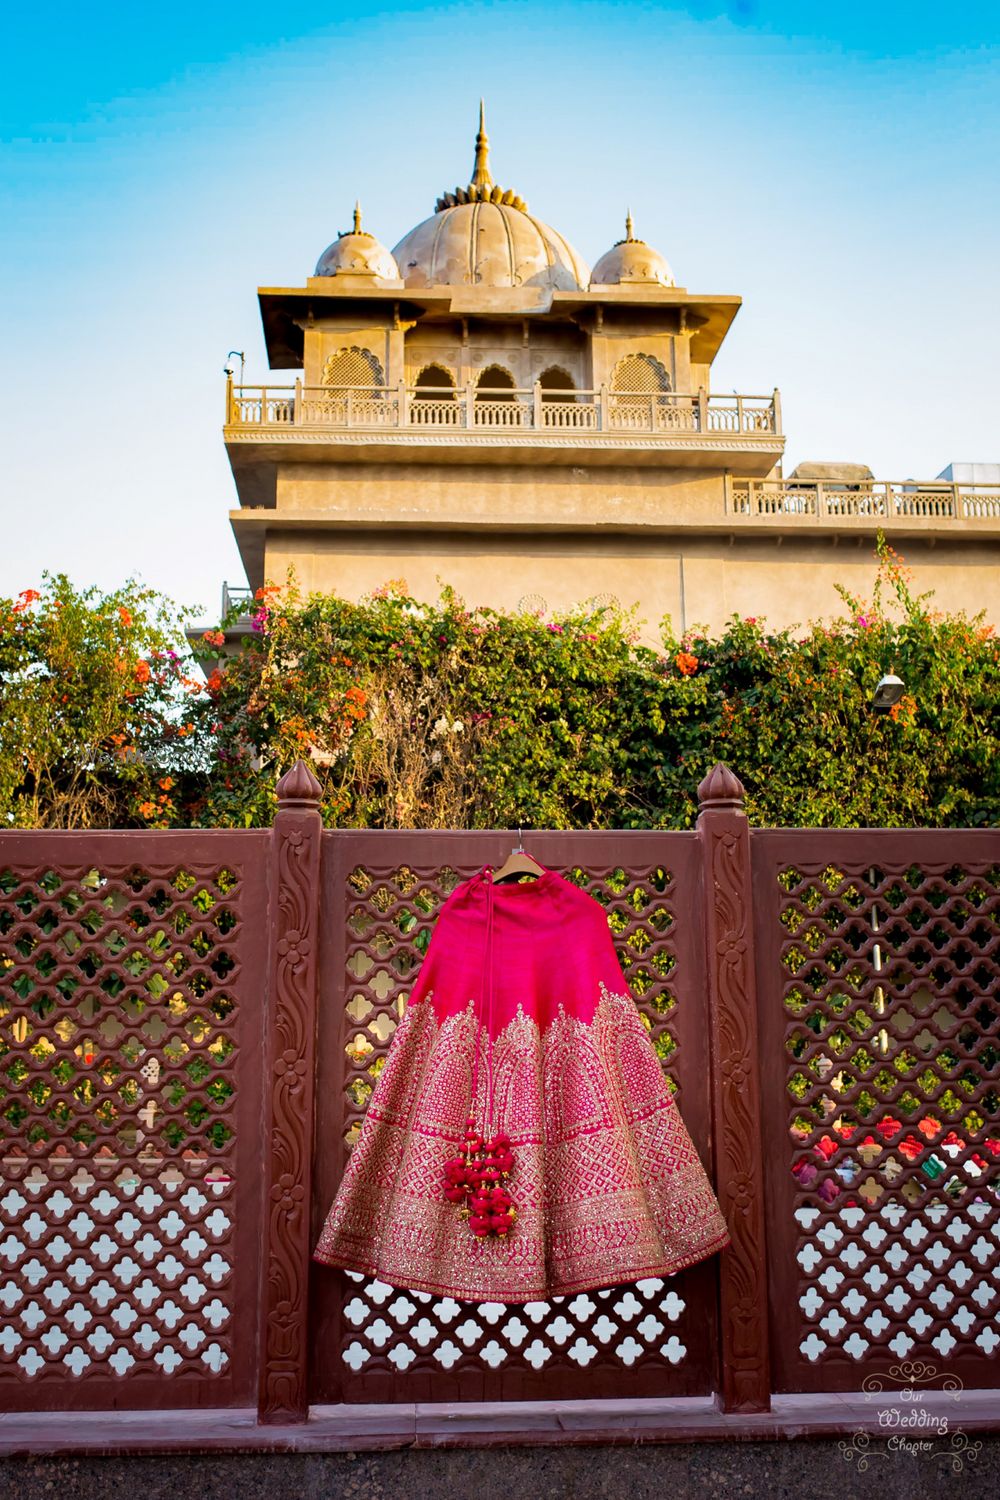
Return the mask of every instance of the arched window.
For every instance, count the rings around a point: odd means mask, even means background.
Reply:
[[[322,379],[324,386],[335,387],[382,387],[384,383],[383,370],[377,358],[369,350],[356,346],[341,348],[326,360],[323,370]],[[381,390],[372,391],[372,396],[381,396]]]
[[[422,368],[416,378],[414,390],[414,399],[441,401],[455,399],[455,390],[454,377],[448,369],[438,364],[433,363]]]
[[[664,365],[651,355],[634,353],[627,355],[619,361],[614,370],[611,385],[612,392],[620,393],[619,400],[624,405],[629,395],[645,396],[671,392],[672,388],[670,377]]]
[[[538,378],[538,383],[541,388],[541,400],[550,402],[554,401],[571,403],[576,401],[576,389],[574,381],[565,369],[557,366],[552,366],[543,371]]]
[[[476,401],[514,401],[515,381],[510,371],[498,364],[491,364],[480,373],[477,383]]]

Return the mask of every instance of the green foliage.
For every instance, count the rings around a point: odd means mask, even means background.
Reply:
[[[718,637],[696,629],[677,637],[664,620],[660,653],[638,643],[634,615],[614,609],[576,610],[552,618],[468,608],[447,588],[436,605],[422,605],[391,584],[358,604],[315,593],[303,602],[293,582],[265,591],[254,618],[255,640],[225,671],[211,679],[209,715],[220,769],[207,788],[201,819],[207,823],[264,824],[273,816],[275,779],[301,755],[310,760],[323,786],[323,815],[328,826],[687,827],[695,821],[697,784],[717,760],[727,760],[747,786],[747,810],[754,823],[795,826],[976,826],[1000,822],[1000,724],[997,711],[1000,656],[992,628],[963,615],[942,617],[912,595],[902,561],[880,536],[872,598],[866,602],[842,592],[846,613],[803,632],[767,630],[766,620],[733,618]],[[904,679],[908,693],[889,714],[873,714],[868,705],[879,677],[893,669]]]
[[[718,636],[696,628],[677,636],[666,619],[659,651],[640,643],[635,615],[615,609],[578,609],[551,617],[469,608],[447,587],[436,604],[421,604],[393,583],[358,603],[298,590],[294,578],[260,591],[245,647],[219,670],[222,634],[209,630],[199,651],[208,682],[187,677],[180,622],[169,603],[131,588],[114,595],[75,594],[62,576],[0,607],[0,703],[6,719],[0,757],[0,813],[17,826],[266,826],[274,817],[276,780],[301,756],[321,781],[326,826],[628,828],[691,826],[697,813],[696,786],[717,760],[725,760],[742,778],[753,823],[792,826],[975,826],[1000,824],[1000,652],[991,627],[964,615],[940,616],[912,594],[902,562],[880,536],[872,597],[864,602],[845,593],[842,618],[802,630],[769,630],[765,620],[732,618]],[[869,711],[877,679],[891,669],[904,679],[908,693],[889,715]]]
[[[532,614],[507,615],[488,609],[470,610],[447,588],[436,606],[421,605],[391,585],[358,605],[316,593],[303,602],[291,582],[285,591],[269,591],[253,618],[258,637],[234,662],[208,679],[217,755],[223,772],[209,789],[201,818],[207,823],[271,821],[275,779],[301,755],[308,757],[324,786],[323,811],[327,824],[347,826],[607,826],[623,801],[623,732],[615,697],[627,679],[656,669],[656,654],[634,647],[632,619],[616,611],[576,611],[547,622]],[[252,785],[245,768],[257,758],[268,773]]]
[[[767,633],[761,621],[733,619],[723,636],[714,643],[697,636],[687,641],[705,679],[714,719],[704,747],[694,746],[684,764],[702,772],[713,758],[727,759],[748,786],[747,811],[755,823],[792,826],[977,826],[1000,821],[1000,766],[998,762],[1000,655],[992,627],[963,615],[946,617],[928,609],[928,596],[914,597],[901,559],[880,535],[877,548],[878,567],[872,599],[866,603],[840,590],[850,614],[826,625],[815,625],[799,640],[789,631]],[[878,679],[889,669],[901,677],[909,691],[888,714],[873,714],[868,707]]]
[[[184,659],[188,654],[178,610],[151,590],[129,584],[106,596],[95,588],[77,592],[66,576],[45,574],[42,590],[25,589],[16,600],[0,598],[0,827],[52,827],[171,826],[179,814],[181,783],[197,775],[198,753],[193,741],[194,721],[184,713],[185,700],[202,694],[202,682],[184,675]]]

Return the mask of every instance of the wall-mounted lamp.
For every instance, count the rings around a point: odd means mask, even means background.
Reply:
[[[227,363],[224,372],[227,376],[231,377],[233,373],[232,368],[228,365],[228,361],[235,355],[240,359],[240,387],[244,382],[244,377],[245,357],[244,352],[235,350],[229,350],[226,357]]]
[[[870,702],[871,710],[877,712],[886,712],[901,700],[905,692],[905,684],[898,676],[892,673],[883,675],[877,684]]]

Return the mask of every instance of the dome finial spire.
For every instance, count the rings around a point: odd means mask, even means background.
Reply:
[[[632,241],[634,238],[634,227],[631,209],[627,207],[625,224],[626,232],[626,241]]]
[[[475,144],[475,155],[472,175],[466,186],[457,186],[454,190],[442,193],[435,203],[435,212],[440,213],[454,207],[472,203],[490,203],[527,212],[527,204],[513,189],[504,189],[495,183],[489,168],[489,141],[486,132],[484,100],[480,99],[479,126]]]
[[[362,232],[362,213],[359,199],[355,202],[353,218],[353,233],[357,234]]]
[[[491,187],[493,182],[488,165],[489,144],[485,124],[485,112],[484,99],[480,99],[479,127],[475,145],[475,160],[471,183],[478,187]]]

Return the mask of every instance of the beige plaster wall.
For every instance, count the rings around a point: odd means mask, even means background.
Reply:
[[[612,385],[615,367],[628,354],[647,354],[658,360],[666,368],[672,389],[686,391],[690,389],[690,370],[687,339],[678,336],[678,315],[674,310],[657,316],[618,309],[606,313],[599,326],[594,328],[591,341],[591,369],[593,386]]]
[[[592,343],[592,374],[593,388],[598,389],[602,384],[612,388],[616,365],[628,354],[648,355],[656,359],[666,369],[672,390],[688,390],[685,367],[678,368],[674,350],[682,341],[668,334],[636,333],[595,334]]]
[[[555,525],[643,526],[669,519],[691,523],[717,521],[724,512],[724,478],[719,471],[556,465],[546,466],[536,461],[526,465],[367,463],[329,465],[300,463],[282,466],[277,477],[277,510],[289,514],[317,514],[355,523],[394,521],[404,524],[485,521],[497,525],[523,523]]]
[[[689,623],[704,621],[713,626],[731,614],[764,615],[777,626],[801,624],[849,613],[849,608],[836,591],[838,582],[855,596],[870,597],[875,576],[874,535],[835,539],[817,538],[808,543],[771,539],[756,541],[742,540],[732,547],[705,545],[692,549],[692,559],[702,567],[711,562],[712,571],[686,590],[686,615]],[[1000,542],[995,540],[964,544],[932,545],[911,537],[896,544],[913,574],[911,589],[917,594],[934,591],[931,608],[974,615],[984,609],[988,621],[1000,624]]]
[[[304,330],[303,382],[307,387],[323,385],[323,368],[328,359],[342,350],[356,347],[370,351],[378,361],[383,373],[385,384],[397,384],[402,375],[402,357],[404,335],[401,329],[394,328],[388,316],[384,321],[368,323],[359,327],[356,321],[341,319],[325,319]]]
[[[862,597],[870,592],[875,573],[870,540],[837,545],[816,537],[808,547],[771,541],[729,544],[726,540],[691,537],[543,536],[397,533],[358,531],[272,532],[267,538],[265,571],[269,580],[283,582],[288,561],[294,561],[301,586],[357,598],[393,579],[402,579],[415,597],[434,600],[443,584],[451,584],[469,603],[514,609],[529,596],[538,596],[550,611],[562,609],[598,595],[614,595],[622,605],[638,604],[644,641],[656,644],[659,618],[669,613],[677,629],[699,624],[718,631],[732,613],[761,616],[777,627],[832,617],[847,611],[834,586],[838,581]],[[1000,547],[928,547],[917,544],[905,552],[919,591],[934,588],[936,606],[945,610],[985,611],[990,622],[1000,622]]]
[[[302,587],[356,598],[392,580],[404,580],[408,592],[423,600],[436,600],[444,584],[450,584],[470,603],[512,610],[537,595],[549,610],[564,609],[598,595],[615,595],[621,603],[638,592],[654,638],[658,615],[668,610],[676,614],[681,603],[679,557],[663,547],[647,558],[634,544],[596,546],[593,539],[540,537],[527,544],[517,536],[494,536],[482,539],[458,535],[441,536],[433,550],[424,535],[382,537],[379,533],[350,532],[324,533],[310,539],[309,551],[302,551],[300,533],[269,533],[266,552],[266,574],[275,581],[284,581],[287,563],[293,560]]]

